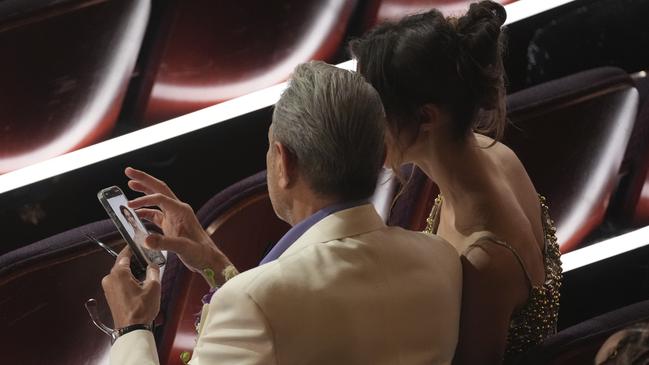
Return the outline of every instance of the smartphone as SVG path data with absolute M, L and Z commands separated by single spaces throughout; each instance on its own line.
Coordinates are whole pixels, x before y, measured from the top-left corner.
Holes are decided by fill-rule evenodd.
M 124 194 L 120 188 L 116 186 L 112 186 L 100 191 L 97 196 L 100 202 L 117 228 L 120 233 L 131 249 L 139 268 L 145 271 L 147 266 L 152 263 L 162 267 L 167 262 L 164 256 L 160 251 L 148 249 L 144 245 L 144 241 L 149 234 L 145 227 L 134 210 L 128 207 L 128 202 Z

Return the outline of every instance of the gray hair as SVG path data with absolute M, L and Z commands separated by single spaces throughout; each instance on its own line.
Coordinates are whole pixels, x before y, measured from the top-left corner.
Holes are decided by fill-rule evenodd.
M 317 61 L 313 61 L 298 66 L 294 71 L 288 86 L 275 106 L 272 121 L 272 137 L 286 146 L 296 158 L 299 171 L 316 193 L 346 200 L 356 200 L 365 199 L 372 195 L 375 189 L 378 176 L 385 157 L 384 131 L 385 125 L 385 115 L 380 98 L 376 90 L 357 73 L 345 70 Z

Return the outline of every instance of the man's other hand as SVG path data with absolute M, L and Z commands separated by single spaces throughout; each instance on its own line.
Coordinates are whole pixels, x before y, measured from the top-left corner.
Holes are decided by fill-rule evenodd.
M 141 283 L 135 279 L 130 270 L 131 251 L 127 245 L 119 254 L 114 265 L 109 274 L 102 279 L 102 285 L 106 299 L 111 311 L 115 328 L 121 328 L 135 324 L 151 324 L 159 312 L 161 292 L 159 268 L 154 265 L 148 266 L 145 280 Z

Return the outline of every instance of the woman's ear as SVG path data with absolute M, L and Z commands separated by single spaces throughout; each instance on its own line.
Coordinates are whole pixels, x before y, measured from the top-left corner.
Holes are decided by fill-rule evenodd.
M 425 132 L 429 132 L 439 127 L 440 121 L 440 111 L 438 106 L 432 103 L 428 103 L 421 107 L 419 112 L 420 122 L 420 133 Z

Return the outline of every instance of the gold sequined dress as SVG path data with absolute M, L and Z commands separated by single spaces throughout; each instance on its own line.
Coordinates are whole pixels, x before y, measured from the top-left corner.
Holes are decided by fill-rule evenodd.
M 512 246 L 491 236 L 485 237 L 487 241 L 505 247 L 513 253 L 525 273 L 530 289 L 528 300 L 519 310 L 512 315 L 509 328 L 505 353 L 505 363 L 508 363 L 533 346 L 542 342 L 547 336 L 556 333 L 559 305 L 559 291 L 562 279 L 562 272 L 559 246 L 556 239 L 554 223 L 549 216 L 549 210 L 544 197 L 539 195 L 541 207 L 544 236 L 544 260 L 545 282 L 541 285 L 533 285 L 528 272 L 519 255 Z M 439 225 L 442 197 L 438 196 L 427 220 L 427 225 L 425 232 L 436 234 Z

